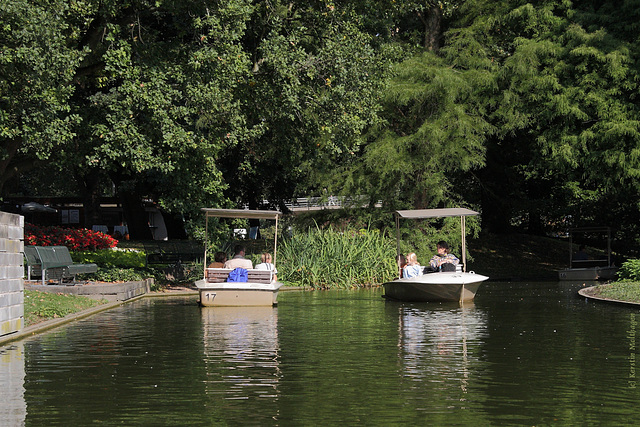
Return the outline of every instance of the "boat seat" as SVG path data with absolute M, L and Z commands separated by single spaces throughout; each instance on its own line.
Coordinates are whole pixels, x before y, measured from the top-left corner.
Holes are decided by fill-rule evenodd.
M 227 281 L 229 274 L 233 269 L 217 268 L 206 268 L 206 283 L 222 283 Z M 267 270 L 262 270 L 248 269 L 248 282 L 270 284 L 273 280 L 273 271 Z

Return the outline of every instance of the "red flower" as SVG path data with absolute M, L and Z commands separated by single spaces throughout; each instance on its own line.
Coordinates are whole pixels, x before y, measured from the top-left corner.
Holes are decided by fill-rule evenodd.
M 36 226 L 32 224 L 26 223 L 24 230 L 24 242 L 29 245 L 50 246 L 66 246 L 71 250 L 76 251 L 101 249 L 115 247 L 119 241 L 104 233 L 85 229 L 64 228 L 55 226 L 45 227 Z

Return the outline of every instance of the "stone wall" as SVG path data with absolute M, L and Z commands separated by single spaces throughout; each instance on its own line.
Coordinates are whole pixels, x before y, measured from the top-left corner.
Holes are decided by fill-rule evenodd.
M 22 329 L 24 325 L 24 278 L 23 255 L 24 217 L 19 215 L 0 212 L 0 336 L 16 332 Z

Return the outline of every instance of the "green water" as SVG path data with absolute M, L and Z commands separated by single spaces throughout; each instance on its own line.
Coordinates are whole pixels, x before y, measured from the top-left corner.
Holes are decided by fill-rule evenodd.
M 579 286 L 559 283 L 488 283 L 482 286 L 473 305 L 385 302 L 381 290 L 310 292 L 280 292 L 278 308 L 199 308 L 194 297 L 146 298 L 0 348 L 0 425 L 367 425 L 626 425 L 640 422 L 640 395 L 635 385 L 639 309 L 589 302 L 576 295 Z

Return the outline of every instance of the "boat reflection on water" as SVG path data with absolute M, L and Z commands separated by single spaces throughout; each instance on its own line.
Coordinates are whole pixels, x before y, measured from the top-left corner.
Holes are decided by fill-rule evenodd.
M 436 385 L 436 389 L 449 389 L 453 386 L 459 386 L 463 393 L 467 392 L 470 368 L 479 362 L 480 345 L 486 334 L 487 315 L 472 303 L 453 304 L 407 305 L 398 306 L 400 316 L 399 329 L 399 341 L 400 357 L 407 377 L 420 382 L 427 382 Z
M 279 398 L 278 385 L 281 375 L 279 369 L 279 350 L 277 308 L 269 306 L 265 307 L 202 307 L 202 315 L 204 338 L 204 351 L 207 374 L 207 393 L 213 397 L 217 396 L 227 399 Z

